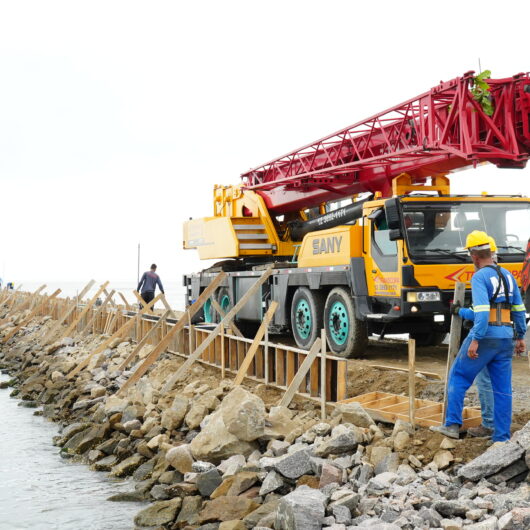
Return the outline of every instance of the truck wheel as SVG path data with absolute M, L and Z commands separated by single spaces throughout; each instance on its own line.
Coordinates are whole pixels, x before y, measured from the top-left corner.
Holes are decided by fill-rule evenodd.
M 428 332 L 426 333 L 411 333 L 410 337 L 415 340 L 418 347 L 439 346 L 443 341 L 447 334 L 446 332 Z
M 228 289 L 225 287 L 221 287 L 216 294 L 216 298 L 221 308 L 225 314 L 230 310 L 232 303 L 230 298 Z
M 212 302 L 210 298 L 208 298 L 205 302 L 203 306 L 203 310 L 204 320 L 205 323 L 215 323 L 217 314 L 213 307 Z
M 305 349 L 310 348 L 320 333 L 322 325 L 322 319 L 324 303 L 324 296 L 320 291 L 312 290 L 305 287 L 300 287 L 295 292 L 291 306 L 291 326 L 293 335 L 298 347 Z
M 364 355 L 368 342 L 368 338 L 366 324 L 355 317 L 354 301 L 347 290 L 341 287 L 336 287 L 330 291 L 325 304 L 324 313 L 324 318 L 327 340 L 331 350 L 335 355 L 346 358 L 356 357 Z

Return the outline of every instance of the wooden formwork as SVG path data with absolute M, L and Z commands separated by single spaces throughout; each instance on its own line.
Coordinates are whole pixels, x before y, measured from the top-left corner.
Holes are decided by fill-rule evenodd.
M 367 411 L 374 420 L 379 421 L 394 423 L 399 419 L 409 422 L 409 397 L 376 391 L 340 401 L 340 403 L 348 403 L 357 402 Z M 425 427 L 441 425 L 442 421 L 443 407 L 443 403 L 420 399 L 415 399 L 415 424 Z M 480 425 L 481 423 L 481 414 L 479 410 L 473 408 L 465 407 L 463 411 L 463 429 Z

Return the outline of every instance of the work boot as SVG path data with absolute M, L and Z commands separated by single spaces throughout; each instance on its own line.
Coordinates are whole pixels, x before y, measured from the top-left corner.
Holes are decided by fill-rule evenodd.
M 440 433 L 447 437 L 455 439 L 459 439 L 459 431 L 460 427 L 457 423 L 449 426 L 442 425 L 438 426 L 431 426 L 430 429 L 431 431 Z
M 467 429 L 468 436 L 480 438 L 491 437 L 493 433 L 493 429 L 488 428 L 483 425 L 480 425 L 476 427 L 471 427 Z

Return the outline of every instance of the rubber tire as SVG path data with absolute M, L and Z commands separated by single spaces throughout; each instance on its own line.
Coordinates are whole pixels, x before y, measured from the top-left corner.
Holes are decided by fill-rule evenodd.
M 229 311 L 232 308 L 233 304 L 231 299 L 229 295 L 229 291 L 227 287 L 222 287 L 218 289 L 217 288 L 215 297 L 217 302 L 218 302 L 222 309 L 222 303 L 223 297 L 227 296 L 229 300 L 229 304 L 228 308 L 225 309 L 225 313 Z
M 361 357 L 365 356 L 368 343 L 368 336 L 366 323 L 357 319 L 355 315 L 355 309 L 354 302 L 349 292 L 345 288 L 337 287 L 330 291 L 326 300 L 324 311 L 324 321 L 326 332 L 326 336 L 329 347 L 334 355 L 345 358 Z M 344 344 L 338 344 L 334 339 L 330 329 L 329 320 L 328 316 L 332 307 L 335 302 L 341 302 L 346 309 L 349 323 L 349 329 L 348 336 Z
M 309 349 L 317 338 L 319 337 L 323 322 L 324 294 L 318 290 L 311 290 L 306 287 L 299 287 L 294 294 L 291 305 L 291 327 L 292 333 L 298 347 L 302 349 Z M 296 314 L 295 309 L 301 300 L 305 300 L 308 304 L 312 322 L 313 324 L 307 337 L 305 338 L 298 333 L 296 325 Z
M 409 337 L 416 341 L 416 346 L 421 347 L 437 346 L 441 345 L 443 341 L 447 334 L 446 332 L 430 332 L 428 333 L 411 333 Z

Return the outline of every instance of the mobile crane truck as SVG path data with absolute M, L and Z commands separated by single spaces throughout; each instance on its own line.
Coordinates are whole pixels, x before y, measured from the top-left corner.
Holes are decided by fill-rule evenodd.
M 213 187 L 213 216 L 186 221 L 183 232 L 184 249 L 197 249 L 201 259 L 223 259 L 211 268 L 184 277 L 187 305 L 192 303 L 220 270 L 227 271 L 227 279 L 214 295 L 223 310 L 230 309 L 267 266 L 275 267 L 271 276 L 254 298 L 236 315 L 238 324 L 259 323 L 272 299 L 279 303 L 269 330 L 276 333 L 291 333 L 300 348 L 309 348 L 324 326 L 330 348 L 335 355 L 349 357 L 363 355 L 370 334 L 408 333 L 421 345 L 439 345 L 450 328 L 449 310 L 456 281 L 470 282 L 474 269 L 464 248 L 466 237 L 472 230 L 482 230 L 495 237 L 499 261 L 521 284 L 523 263 L 530 230 L 530 198 L 482 194 L 466 196 L 451 194 L 448 173 L 487 162 L 502 168 L 524 168 L 530 155 L 530 78 L 527 73 L 501 79 L 490 79 L 489 72 L 476 76 L 470 71 L 403 103 L 243 173 L 240 184 Z M 202 318 L 207 323 L 219 319 L 209 300 L 204 306 Z

